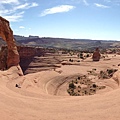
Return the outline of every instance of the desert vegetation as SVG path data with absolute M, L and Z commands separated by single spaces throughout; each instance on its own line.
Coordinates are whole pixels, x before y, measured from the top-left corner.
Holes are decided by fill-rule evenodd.
M 92 95 L 96 94 L 97 89 L 98 90 L 105 89 L 105 86 L 98 86 L 96 83 L 92 82 L 89 78 L 88 79 L 86 75 L 82 76 L 81 76 L 74 80 L 69 83 L 69 87 L 67 91 L 68 91 L 68 93 L 72 96 L 79 96 Z

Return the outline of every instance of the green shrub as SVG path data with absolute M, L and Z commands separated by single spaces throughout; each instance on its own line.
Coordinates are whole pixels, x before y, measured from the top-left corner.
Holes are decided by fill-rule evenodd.
M 73 84 L 75 83 L 70 83 L 69 86 L 70 90 L 71 88 L 74 89 L 77 87 Z

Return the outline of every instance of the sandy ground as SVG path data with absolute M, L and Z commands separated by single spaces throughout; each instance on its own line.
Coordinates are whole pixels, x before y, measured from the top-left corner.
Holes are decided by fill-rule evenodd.
M 119 69 L 118 65 L 120 60 L 120 55 L 111 55 L 108 59 L 104 60 L 102 59 L 98 62 L 94 62 L 89 58 L 83 61 L 76 65 L 62 65 L 61 68 L 54 70 L 43 71 L 31 74 L 28 74 L 24 76 L 19 76 L 17 72 L 16 66 L 12 67 L 7 71 L 0 71 L 0 119 L 3 120 L 102 120 L 100 119 L 107 120 L 120 120 L 120 89 L 118 83 L 112 79 L 97 81 L 105 85 L 106 85 L 106 89 L 94 95 L 86 96 L 69 96 L 67 92 L 68 82 L 78 76 L 82 74 L 87 74 L 87 70 L 88 71 L 95 68 L 98 72 L 107 68 L 115 68 Z M 120 80 L 120 74 L 119 70 L 114 74 L 114 79 Z M 21 88 L 15 87 L 16 84 L 19 84 Z

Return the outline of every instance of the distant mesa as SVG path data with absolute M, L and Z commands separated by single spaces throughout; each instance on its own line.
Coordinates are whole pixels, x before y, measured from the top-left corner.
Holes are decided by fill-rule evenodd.
M 39 38 L 39 36 L 35 36 L 29 35 L 29 38 Z
M 66 49 L 79 50 L 84 51 L 88 50 L 93 52 L 93 50 L 97 47 L 99 47 L 101 49 L 105 49 L 114 47 L 116 45 L 117 48 L 118 46 L 120 42 L 120 41 L 111 40 L 107 41 L 109 40 L 99 40 L 83 39 L 78 39 L 62 38 L 47 37 L 43 37 L 28 35 L 30 36 L 26 37 L 18 35 L 14 35 L 14 37 L 18 43 L 19 42 L 21 44 L 29 46 L 38 46 L 48 48 L 62 48 Z

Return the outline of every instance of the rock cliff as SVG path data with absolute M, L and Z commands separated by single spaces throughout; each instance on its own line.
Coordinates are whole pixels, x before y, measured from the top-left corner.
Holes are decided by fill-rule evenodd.
M 13 32 L 10 27 L 9 23 L 10 22 L 0 16 L 0 38 L 1 36 L 3 40 L 6 41 L 8 49 L 7 60 L 7 68 L 11 68 L 10 67 L 19 65 L 20 59 L 19 61 L 19 56 L 15 42 L 14 38 L 13 37 Z

